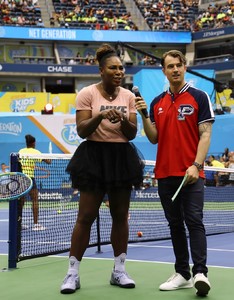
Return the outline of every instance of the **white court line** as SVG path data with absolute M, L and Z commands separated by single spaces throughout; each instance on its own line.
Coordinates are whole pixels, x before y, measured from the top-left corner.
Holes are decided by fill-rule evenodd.
M 174 265 L 174 262 L 168 262 L 156 261 L 140 260 L 132 259 L 128 259 L 128 261 L 140 263 L 160 264 L 165 264 Z M 83 260 L 84 259 L 91 260 L 104 260 L 113 261 L 113 258 L 88 257 L 84 256 Z M 209 267 L 223 269 L 234 269 L 234 267 L 221 266 L 209 265 L 207 266 Z M 68 259 L 69 256 L 55 255 L 51 255 L 47 257 L 49 257 L 63 259 Z M 41 262 L 39 263 L 34 265 L 34 267 L 37 266 L 41 266 L 43 263 Z M 6 256 L 6 254 L 1 254 L 0 252 L 0 255 Z M 44 263 L 46 264 L 48 264 L 48 262 Z M 26 267 L 22 267 L 20 268 L 24 268 Z M 192 263 L 191 266 L 192 268 Z
M 143 263 L 160 264 L 165 264 L 174 265 L 174 262 L 157 261 L 145 260 L 140 260 L 132 259 L 128 258 L 127 260 L 133 262 Z M 87 256 L 85 254 L 83 259 L 96 260 L 109 260 L 113 261 L 113 258 L 107 258 L 93 257 L 89 257 Z M 63 259 L 68 259 L 69 255 L 49 255 L 48 257 Z M 207 266 L 209 267 L 223 269 L 234 269 L 234 267 L 223 266 L 209 265 Z M 1 254 L 0 252 L 0 256 L 5 256 L 8 254 Z M 40 265 L 43 263 L 40 263 L 36 265 Z M 190 264 L 191 266 L 192 268 L 192 264 Z
M 149 248 L 160 248 L 173 249 L 173 247 L 171 246 L 161 246 L 151 245 L 137 244 L 137 245 L 130 244 L 127 246 L 132 248 L 136 247 Z M 206 249 L 210 251 L 225 252 L 234 252 L 234 248 L 233 250 L 231 249 L 226 249 L 212 248 L 208 248 Z
M 128 257 L 127 261 L 135 262 L 157 264 L 167 264 L 174 265 L 174 262 L 155 261 L 143 260 L 129 259 Z M 84 256 L 84 259 L 97 260 L 109 260 L 113 261 L 113 258 L 108 258 L 88 257 Z M 234 269 L 234 267 L 220 266 L 212 265 L 208 265 L 208 267 L 211 267 L 223 269 Z M 67 258 L 67 260 L 69 256 L 63 256 L 51 255 L 51 257 L 60 258 Z M 191 266 L 192 268 L 192 263 Z

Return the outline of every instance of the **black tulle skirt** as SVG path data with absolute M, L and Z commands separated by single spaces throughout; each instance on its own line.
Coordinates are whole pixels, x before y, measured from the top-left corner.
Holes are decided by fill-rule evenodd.
M 99 189 L 107 191 L 113 188 L 124 187 L 129 188 L 133 187 L 137 190 L 141 186 L 143 181 L 144 163 L 143 157 L 136 147 L 131 143 L 113 143 L 105 142 L 83 141 L 78 147 L 68 165 L 66 170 L 70 175 L 72 182 L 72 187 L 81 190 L 92 190 Z

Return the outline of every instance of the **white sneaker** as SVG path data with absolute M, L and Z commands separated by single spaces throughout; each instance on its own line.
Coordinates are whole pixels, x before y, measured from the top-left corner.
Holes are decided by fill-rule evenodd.
M 21 225 L 21 230 L 25 230 L 29 229 L 29 226 L 24 224 Z
M 115 285 L 119 286 L 123 288 L 135 288 L 135 283 L 126 272 L 123 271 L 123 272 L 115 270 L 113 270 L 111 276 L 110 283 L 111 285 Z
M 60 292 L 63 294 L 69 294 L 73 293 L 78 289 L 80 289 L 80 279 L 78 275 L 77 274 L 75 275 L 71 274 L 67 274 L 64 279 L 60 289 Z
M 192 288 L 193 286 L 193 284 L 192 279 L 186 280 L 183 276 L 178 273 L 176 273 L 172 275 L 166 282 L 162 283 L 159 287 L 160 290 L 165 291 L 170 291 L 180 289 L 188 288 Z
M 46 230 L 46 227 L 43 226 L 39 224 L 34 224 L 33 229 L 32 227 L 32 231 L 41 231 Z
M 202 273 L 197 273 L 194 277 L 194 287 L 195 287 L 197 291 L 197 295 L 200 296 L 205 296 L 209 293 L 210 287 L 211 289 L 210 283 L 207 277 Z

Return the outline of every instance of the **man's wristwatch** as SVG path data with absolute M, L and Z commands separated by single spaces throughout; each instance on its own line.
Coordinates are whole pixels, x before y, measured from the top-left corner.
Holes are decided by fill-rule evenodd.
M 196 162 L 193 162 L 193 165 L 197 167 L 198 171 L 204 170 L 203 169 L 203 165 Z

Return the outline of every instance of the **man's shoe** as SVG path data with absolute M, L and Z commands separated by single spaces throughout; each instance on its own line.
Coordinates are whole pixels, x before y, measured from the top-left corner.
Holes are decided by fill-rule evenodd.
M 210 287 L 211 289 L 210 283 L 207 277 L 202 273 L 197 273 L 194 277 L 194 286 L 197 291 L 197 295 L 200 296 L 205 296 L 209 293 Z
M 188 288 L 192 288 L 193 286 L 193 284 L 192 279 L 186 280 L 183 276 L 178 273 L 173 274 L 168 280 L 160 285 L 159 288 L 162 291 L 170 291 L 180 289 Z
M 60 292 L 63 294 L 69 294 L 73 293 L 78 289 L 80 289 L 80 279 L 78 275 L 77 274 L 75 275 L 71 274 L 67 274 L 65 277 L 61 286 Z
M 113 270 L 111 276 L 110 283 L 111 285 L 115 285 L 119 286 L 123 288 L 135 288 L 135 283 L 129 276 L 126 272 L 124 272 Z

